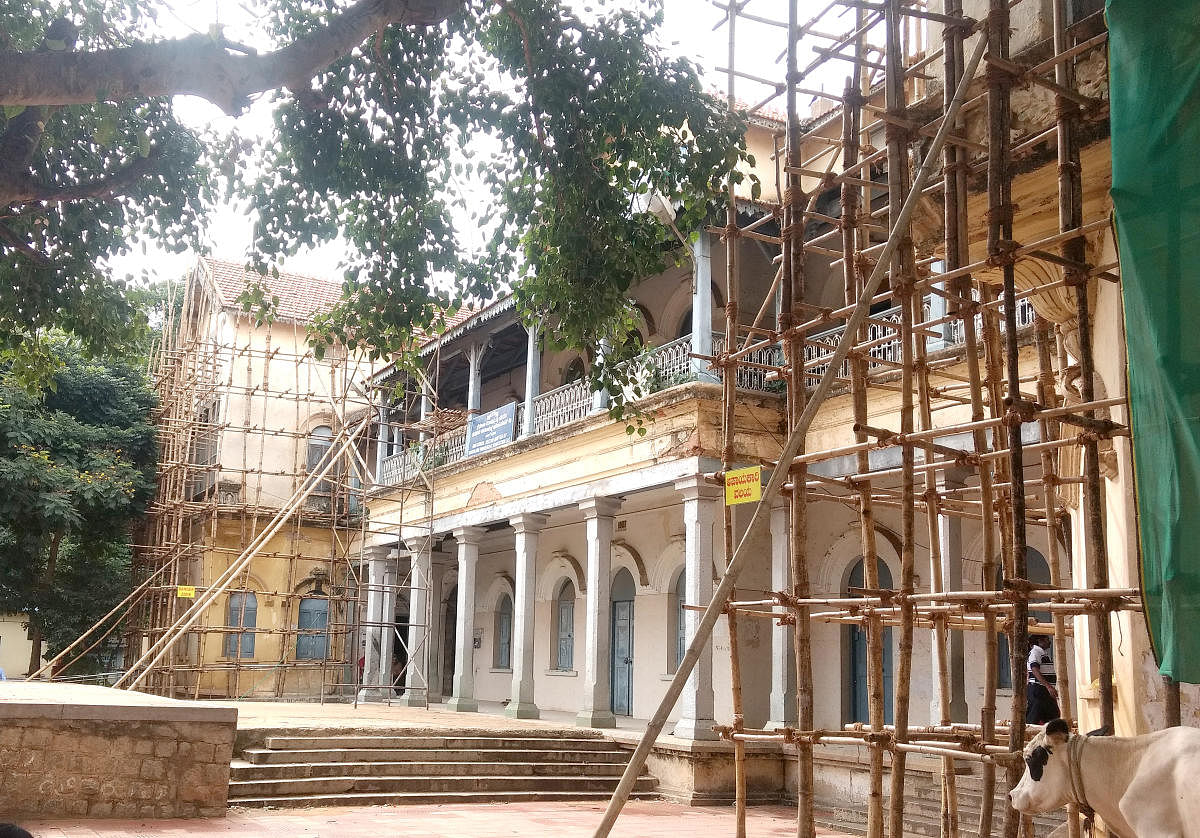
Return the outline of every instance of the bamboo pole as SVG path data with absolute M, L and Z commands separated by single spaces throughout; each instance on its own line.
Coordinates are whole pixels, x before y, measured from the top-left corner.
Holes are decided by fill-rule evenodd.
M 761 534 L 768 515 L 769 504 L 760 502 L 756 506 L 748 527 L 737 547 L 707 609 L 697 627 L 695 635 L 646 730 L 634 751 L 596 831 L 597 836 L 608 835 L 627 799 L 653 745 L 712 631 L 734 586 L 749 553 L 747 545 Z M 830 366 L 814 389 L 797 422 L 791 429 L 780 458 L 780 462 L 791 462 L 800 449 L 817 411 L 832 387 L 836 368 L 842 363 L 852 346 L 850 336 L 862 325 L 869 311 L 870 300 L 882 283 L 885 265 L 899 242 L 890 236 L 879 263 L 875 266 L 847 323 L 846 332 L 830 359 Z M 904 227 L 915 211 L 917 200 L 943 148 L 946 134 L 965 97 L 966 83 L 978 65 L 986 48 L 986 38 L 981 38 L 968 64 L 968 70 L 953 99 L 947 117 L 916 173 L 912 190 L 897 217 L 897 226 Z M 764 497 L 770 498 L 780 491 L 788 475 L 785 469 L 775 469 L 763 491 Z

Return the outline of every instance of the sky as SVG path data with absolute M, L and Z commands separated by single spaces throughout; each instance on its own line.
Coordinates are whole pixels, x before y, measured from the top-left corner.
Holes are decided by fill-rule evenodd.
M 709 0 L 665 0 L 662 40 L 666 49 L 693 59 L 700 66 L 706 86 L 724 94 L 728 76 L 716 70 L 728 64 L 728 29 L 720 24 L 726 13 Z M 253 44 L 260 40 L 250 3 L 227 0 L 178 0 L 158 22 L 164 37 L 179 37 L 208 31 L 218 24 L 231 41 Z M 774 61 L 784 48 L 783 29 L 739 19 L 736 60 L 738 69 L 765 78 L 782 78 L 783 65 Z M 176 97 L 176 112 L 187 125 L 227 132 L 235 126 L 244 137 L 268 133 L 271 126 L 270 109 L 265 99 L 234 120 L 213 105 L 195 97 Z M 232 204 L 216 208 L 210 215 L 206 237 L 212 256 L 232 261 L 245 261 L 252 230 L 244 210 Z M 194 264 L 196 253 L 170 254 L 150 247 L 144 255 L 138 247 L 131 254 L 112 260 L 117 273 L 146 274 L 153 280 L 181 278 Z M 293 257 L 286 267 L 311 275 L 337 276 L 341 248 L 334 243 Z M 786 20 L 787 0 L 750 0 L 747 10 L 764 17 Z M 769 95 L 771 89 L 751 80 L 735 79 L 735 95 L 746 103 L 756 103 Z M 813 13 L 813 0 L 801 0 L 801 15 Z M 783 111 L 782 96 L 772 104 Z M 634 5 L 640 0 L 625 0 Z

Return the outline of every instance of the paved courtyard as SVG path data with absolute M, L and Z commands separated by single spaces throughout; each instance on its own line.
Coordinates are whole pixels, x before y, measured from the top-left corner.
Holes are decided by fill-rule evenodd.
M 227 818 L 202 820 L 167 820 L 41 821 L 22 824 L 37 838 L 151 838 L 174 836 L 219 836 L 225 838 L 388 838 L 393 835 L 408 838 L 498 838 L 505 836 L 549 836 L 569 838 L 591 837 L 602 816 L 603 806 L 595 803 L 523 803 L 519 804 L 322 808 L 283 810 L 231 810 Z M 734 834 L 733 809 L 726 807 L 691 807 L 655 801 L 634 801 L 627 805 L 611 834 L 633 838 L 676 838 L 681 835 L 721 836 Z M 747 833 L 758 838 L 778 838 L 795 835 L 795 810 L 789 806 L 752 807 L 748 814 Z M 837 835 L 820 829 L 817 834 Z

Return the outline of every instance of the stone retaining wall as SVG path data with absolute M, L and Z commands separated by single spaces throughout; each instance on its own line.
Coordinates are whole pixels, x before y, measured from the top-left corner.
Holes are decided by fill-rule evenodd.
M 219 817 L 225 814 L 237 711 L 231 708 L 201 707 L 190 703 L 76 704 L 66 699 L 60 703 L 0 701 L 0 821 L 34 817 L 126 818 L 131 817 Z M 128 694 L 107 690 L 110 699 L 117 700 Z

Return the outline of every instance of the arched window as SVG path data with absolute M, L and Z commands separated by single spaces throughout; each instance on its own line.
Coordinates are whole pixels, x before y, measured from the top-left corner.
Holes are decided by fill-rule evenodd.
M 1003 689 L 1012 689 L 1012 679 L 1009 640 L 1007 634 L 1001 633 L 997 635 L 997 687 Z M 1052 584 L 1047 560 L 1040 552 L 1031 547 L 1027 547 L 1026 558 L 1026 576 L 1031 583 L 1043 585 Z M 1050 612 L 1029 610 L 1029 616 L 1041 622 L 1048 622 L 1052 619 Z M 997 589 L 1003 589 L 1003 564 L 997 570 Z
M 493 665 L 496 669 L 511 669 L 511 651 L 513 612 L 512 598 L 507 594 L 503 594 L 499 602 L 495 614 L 495 638 Z
M 681 570 L 677 578 L 674 588 L 675 607 L 674 611 L 675 621 L 675 669 L 681 664 L 687 648 L 686 623 L 686 570 Z
M 564 371 L 562 385 L 566 385 L 583 379 L 586 373 L 585 360 L 580 356 L 576 356 L 567 366 Z
M 250 629 L 249 631 L 233 632 L 225 635 L 223 655 L 228 658 L 253 658 L 255 634 L 252 630 L 256 627 L 257 609 L 257 600 L 255 594 L 247 591 L 230 593 L 228 599 L 226 626 L 233 628 Z
M 574 611 L 576 595 L 574 585 L 570 580 L 566 580 L 561 587 L 555 603 L 555 624 L 556 650 L 555 669 L 563 671 L 573 670 Z
M 300 600 L 298 612 L 297 629 L 301 632 L 312 632 L 297 634 L 296 660 L 323 660 L 326 655 L 328 638 L 327 634 L 328 618 L 328 599 L 323 597 L 307 597 Z
M 332 445 L 333 432 L 331 426 L 321 425 L 312 429 L 309 434 L 306 453 L 306 473 L 312 474 L 324 467 Z M 326 512 L 330 511 L 330 496 L 332 492 L 332 481 L 328 475 L 316 485 L 309 502 L 309 508 L 314 507 Z
M 324 464 L 324 458 L 331 448 L 332 444 L 332 427 L 325 425 L 321 425 L 312 429 L 309 434 L 306 458 L 306 469 L 308 473 L 317 472 Z
M 844 628 L 849 655 L 846 664 L 849 687 L 845 722 L 868 722 L 869 718 L 868 670 L 870 666 L 868 652 L 867 631 L 856 625 L 849 625 Z M 893 719 L 893 687 L 892 628 L 885 628 L 883 632 L 882 654 L 884 712 L 884 723 L 891 724 Z M 863 588 L 865 579 L 865 560 L 860 557 L 852 567 L 847 583 L 847 588 Z M 893 588 L 893 580 L 889 569 L 884 561 L 877 557 L 878 581 L 880 588 L 889 589 Z

